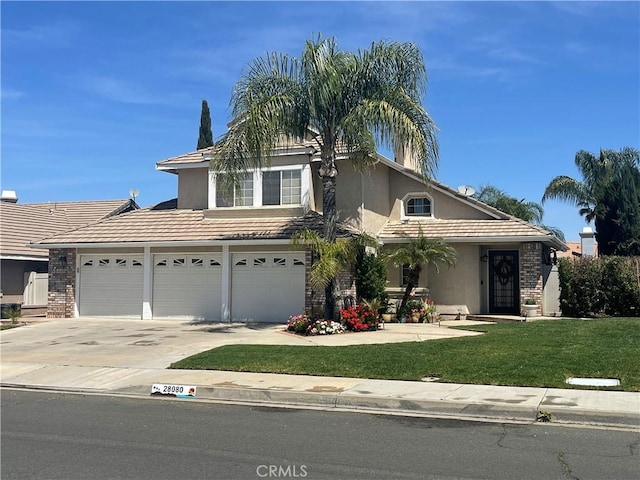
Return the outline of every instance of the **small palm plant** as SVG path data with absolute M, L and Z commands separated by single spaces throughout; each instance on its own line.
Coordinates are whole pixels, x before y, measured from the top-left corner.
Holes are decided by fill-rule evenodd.
M 322 237 L 316 232 L 309 230 L 302 230 L 295 233 L 292 238 L 292 246 L 309 246 L 317 256 L 317 260 L 312 264 L 309 274 L 309 279 L 312 287 L 318 290 L 325 289 L 338 275 L 340 271 L 350 266 L 355 259 L 359 250 L 364 246 L 378 247 L 378 243 L 374 238 L 364 233 L 347 238 L 339 238 L 331 242 Z M 331 319 L 335 316 L 332 308 L 328 307 L 325 301 L 324 319 Z M 338 309 L 343 308 L 339 304 Z M 336 298 L 337 302 L 341 300 Z
M 407 310 L 407 303 L 413 289 L 418 286 L 420 276 L 423 266 L 433 265 L 438 273 L 442 263 L 448 266 L 455 265 L 457 258 L 457 253 L 455 249 L 440 238 L 426 238 L 420 226 L 418 232 L 418 237 L 411 237 L 405 233 L 402 236 L 407 239 L 407 243 L 395 248 L 389 255 L 389 259 L 393 261 L 396 266 L 408 265 L 409 271 L 408 279 L 404 294 L 398 312 L 404 312 Z
M 11 323 L 15 326 L 18 322 L 18 321 L 22 314 L 20 305 L 11 305 L 13 306 L 3 308 L 4 314 L 6 317 L 11 319 Z

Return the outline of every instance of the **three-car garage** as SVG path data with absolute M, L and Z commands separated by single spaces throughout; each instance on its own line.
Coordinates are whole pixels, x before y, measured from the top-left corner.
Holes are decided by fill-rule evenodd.
M 220 321 L 283 322 L 291 315 L 302 313 L 305 305 L 305 252 L 279 251 L 254 252 L 223 253 L 219 252 L 153 253 L 147 255 L 135 254 L 79 254 L 76 302 L 79 316 L 109 316 L 142 318 L 146 301 L 154 319 L 183 319 Z

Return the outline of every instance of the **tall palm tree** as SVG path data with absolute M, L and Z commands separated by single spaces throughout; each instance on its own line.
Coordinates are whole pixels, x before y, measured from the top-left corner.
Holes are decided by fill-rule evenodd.
M 621 178 L 630 174 L 634 178 L 639 178 L 638 169 L 640 162 L 639 151 L 629 147 L 624 147 L 618 152 L 614 150 L 601 150 L 598 158 L 589 152 L 583 150 L 576 152 L 575 163 L 584 180 L 580 181 L 567 176 L 558 176 L 552 179 L 546 188 L 542 198 L 542 202 L 551 199 L 569 202 L 579 207 L 579 214 L 585 217 L 586 222 L 594 221 L 596 229 L 596 239 L 598 243 L 598 254 L 609 255 L 616 253 L 620 238 L 619 226 L 625 219 L 624 217 L 630 213 L 618 208 L 622 204 L 628 199 L 622 197 L 628 192 L 615 187 Z M 633 219 L 639 223 L 640 219 Z
M 331 243 L 336 239 L 337 219 L 336 202 L 337 148 L 348 155 L 358 169 L 363 170 L 372 165 L 377 141 L 388 148 L 401 147 L 413 155 L 426 179 L 431 177 L 437 167 L 438 153 L 434 123 L 421 104 L 421 97 L 426 87 L 426 69 L 420 49 L 414 43 L 374 42 L 368 49 L 354 53 L 339 50 L 335 39 L 318 37 L 314 40 L 308 40 L 300 58 L 280 53 L 272 53 L 257 59 L 248 65 L 233 91 L 230 103 L 235 121 L 220 141 L 211 167 L 214 171 L 227 172 L 229 181 L 238 182 L 240 172 L 269 165 L 271 151 L 285 139 L 302 139 L 312 131 L 320 148 L 321 162 L 319 172 L 323 189 L 324 238 Z M 326 308 L 333 307 L 336 294 L 335 282 L 330 282 L 325 291 Z
M 418 237 L 412 237 L 406 234 L 401 235 L 407 240 L 407 243 L 394 248 L 389 254 L 388 258 L 397 266 L 407 265 L 409 269 L 407 283 L 403 297 L 398 311 L 401 312 L 405 310 L 410 296 L 413 289 L 418 286 L 421 272 L 424 266 L 433 265 L 438 273 L 442 264 L 449 266 L 455 265 L 457 258 L 457 253 L 455 249 L 440 238 L 425 238 L 422 228 L 419 226 Z

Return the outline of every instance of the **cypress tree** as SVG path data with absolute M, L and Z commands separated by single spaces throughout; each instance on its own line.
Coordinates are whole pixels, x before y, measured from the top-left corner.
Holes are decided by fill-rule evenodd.
M 197 150 L 199 150 L 208 147 L 213 146 L 213 137 L 211 125 L 211 120 L 209 108 L 206 100 L 202 100 L 202 104 L 201 117 L 198 141 L 197 144 Z

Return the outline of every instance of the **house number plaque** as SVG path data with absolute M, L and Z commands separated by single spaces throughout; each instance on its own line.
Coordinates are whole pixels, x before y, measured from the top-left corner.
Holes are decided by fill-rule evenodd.
M 152 384 L 151 395 L 161 395 L 172 396 L 180 398 L 194 398 L 196 395 L 196 387 L 189 385 L 161 384 Z

